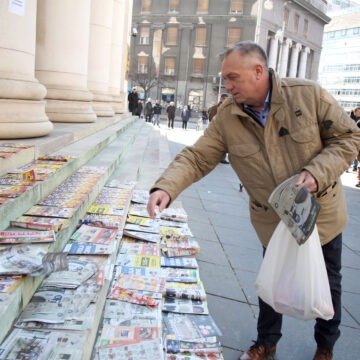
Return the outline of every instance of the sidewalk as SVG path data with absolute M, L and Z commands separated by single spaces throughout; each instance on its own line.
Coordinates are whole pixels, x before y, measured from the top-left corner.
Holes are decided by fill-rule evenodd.
M 254 286 L 255 281 L 262 258 L 261 246 L 250 223 L 248 211 L 248 198 L 246 192 L 239 192 L 239 182 L 230 166 L 219 164 L 216 169 L 206 177 L 183 192 L 180 199 L 189 216 L 189 224 L 201 247 L 201 251 L 198 257 L 201 277 L 207 290 L 210 311 L 223 333 L 222 341 L 224 348 L 224 356 L 226 360 L 237 360 L 240 352 L 248 348 L 256 338 L 257 297 Z M 341 329 L 342 334 L 334 350 L 334 360 L 354 360 L 359 358 L 360 350 L 360 286 L 360 244 L 358 240 L 360 229 L 358 214 L 360 207 L 360 189 L 355 188 L 356 177 L 355 173 L 344 173 L 343 177 L 349 212 L 349 224 L 343 234 L 343 319 Z M 313 339 L 313 323 L 284 317 L 283 330 L 283 337 L 278 345 L 277 360 L 311 360 L 315 350 L 315 343 Z M 171 157 L 175 156 L 186 144 L 191 144 L 200 134 L 191 127 L 187 132 L 177 128 L 173 130 L 163 130 L 168 139 Z M 162 130 L 166 126 L 162 122 Z

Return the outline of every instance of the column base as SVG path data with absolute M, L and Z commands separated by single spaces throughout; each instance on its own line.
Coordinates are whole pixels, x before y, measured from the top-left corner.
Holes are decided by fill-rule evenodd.
M 52 122 L 64 122 L 81 123 L 85 123 L 96 122 L 97 117 L 92 107 L 92 103 L 85 101 L 78 101 L 56 100 L 52 100 L 48 99 L 46 103 L 46 113 Z
M 45 101 L 18 100 L 6 99 L 0 99 L 0 139 L 14 139 L 38 137 L 48 135 L 53 129 L 53 125 L 49 120 L 45 112 Z
M 93 108 L 97 116 L 100 116 L 111 117 L 115 115 L 115 113 L 111 102 L 93 101 Z

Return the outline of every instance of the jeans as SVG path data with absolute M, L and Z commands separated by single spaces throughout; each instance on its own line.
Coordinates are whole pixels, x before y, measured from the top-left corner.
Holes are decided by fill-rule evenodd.
M 169 118 L 168 116 L 168 128 L 174 128 L 174 117 L 170 116 Z
M 329 320 L 316 319 L 314 330 L 314 337 L 317 344 L 320 347 L 332 350 L 336 341 L 340 335 L 339 327 L 341 320 L 341 264 L 342 242 L 342 234 L 338 234 L 333 240 L 322 247 L 326 267 L 329 280 L 331 294 L 334 310 L 334 318 Z M 259 298 L 259 314 L 257 327 L 258 333 L 258 341 L 267 346 L 275 345 L 281 337 L 282 315 L 276 312 L 267 304 Z M 265 256 L 265 248 L 263 253 Z
M 159 126 L 160 124 L 160 114 L 154 114 L 153 120 L 153 124 Z

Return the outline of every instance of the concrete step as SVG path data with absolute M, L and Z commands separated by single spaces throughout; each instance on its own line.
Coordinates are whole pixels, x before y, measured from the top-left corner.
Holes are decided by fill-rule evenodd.
M 76 158 L 45 181 L 36 185 L 31 189 L 10 203 L 0 207 L 2 229 L 6 228 L 10 221 L 19 216 L 54 190 L 68 177 L 76 171 L 83 165 L 96 166 L 101 166 L 106 169 L 105 173 L 94 187 L 84 202 L 77 210 L 71 219 L 70 226 L 56 233 L 58 240 L 47 248 L 50 252 L 61 251 L 74 231 L 80 219 L 84 217 L 87 208 L 95 199 L 101 189 L 110 177 L 119 179 L 120 181 L 139 180 L 139 174 L 144 171 L 144 162 L 150 162 L 153 170 L 159 166 L 158 156 L 161 133 L 142 120 L 130 118 L 103 129 L 97 133 L 83 138 L 58 150 L 56 154 L 70 155 Z M 1 322 L 0 331 L 0 342 L 4 339 L 19 314 L 27 304 L 44 277 L 39 276 L 34 278 L 26 276 L 14 292 L 1 304 L 0 311 Z M 99 301 L 99 307 L 95 321 L 99 321 L 102 308 Z M 145 156 L 148 149 L 152 149 L 151 155 L 158 154 L 154 157 Z M 91 332 L 88 339 L 95 339 L 95 333 Z M 105 299 L 106 291 L 102 291 L 102 298 Z M 93 332 L 97 329 L 96 323 L 94 323 Z

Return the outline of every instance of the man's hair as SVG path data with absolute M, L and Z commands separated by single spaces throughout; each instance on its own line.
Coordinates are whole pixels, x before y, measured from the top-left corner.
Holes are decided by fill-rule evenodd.
M 226 58 L 229 55 L 234 52 L 238 52 L 242 55 L 256 55 L 262 60 L 263 64 L 266 68 L 268 68 L 267 61 L 268 61 L 267 56 L 263 48 L 256 43 L 252 41 L 242 41 L 238 43 L 227 49 L 222 55 L 222 59 Z
M 220 99 L 227 98 L 229 95 L 227 93 L 223 93 L 222 95 L 221 93 Z

